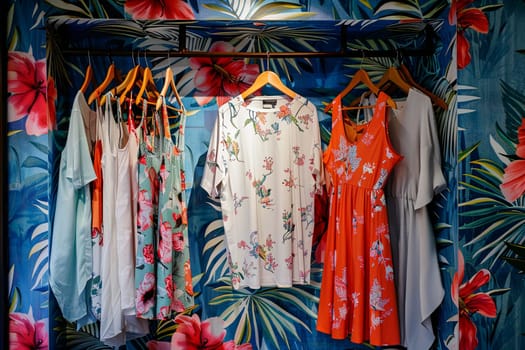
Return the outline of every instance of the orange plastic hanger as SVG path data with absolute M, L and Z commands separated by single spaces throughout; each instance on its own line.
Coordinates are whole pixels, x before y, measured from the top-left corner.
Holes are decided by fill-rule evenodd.
M 338 97 L 344 97 L 349 93 L 357 86 L 362 83 L 372 92 L 377 95 L 379 94 L 380 90 L 376 85 L 374 85 L 366 71 L 363 69 L 359 69 L 353 76 L 351 80 L 348 84 L 338 95 Z M 387 104 L 392 108 L 396 108 L 397 106 L 390 96 L 387 100 Z M 345 107 L 342 109 L 350 109 L 369 108 L 373 106 L 362 107 L 361 105 L 356 107 Z M 333 101 L 325 107 L 324 111 L 327 112 L 331 109 L 333 105 Z
M 89 85 L 89 84 L 93 82 L 93 70 L 91 65 L 90 63 L 87 67 L 84 80 L 80 88 L 80 91 L 85 94 Z
M 171 89 L 176 98 L 177 102 L 182 109 L 183 106 L 182 100 L 179 94 L 175 84 L 173 72 L 170 66 L 166 70 L 164 84 L 157 99 L 156 106 L 156 110 L 159 110 L 162 104 L 162 98 L 167 96 L 168 90 L 171 86 Z M 181 109 L 177 111 L 181 111 L 183 110 Z
M 254 93 L 268 84 L 285 94 L 291 98 L 295 98 L 297 94 L 286 86 L 275 72 L 267 70 L 259 74 L 253 84 L 247 89 L 241 93 L 241 98 L 245 99 Z
M 88 102 L 88 104 L 90 104 L 96 99 L 98 100 L 103 92 L 110 84 L 113 81 L 115 77 L 115 66 L 113 62 L 109 67 L 105 78 L 103 82 L 93 91 L 89 97 Z

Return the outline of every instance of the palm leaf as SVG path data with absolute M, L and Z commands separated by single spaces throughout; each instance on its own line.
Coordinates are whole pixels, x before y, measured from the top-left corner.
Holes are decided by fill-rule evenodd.
M 293 2 L 283 1 L 247 0 L 221 0 L 213 3 L 204 4 L 203 6 L 228 18 L 247 20 L 259 20 L 282 19 L 280 20 L 292 19 L 300 17 L 311 17 L 315 13 L 301 11 L 304 7 Z
M 206 261 L 206 265 L 205 274 L 208 276 L 205 283 L 206 285 L 218 277 L 223 277 L 228 271 L 227 255 L 223 232 L 217 232 L 223 229 L 223 224 L 222 219 L 217 219 L 219 220 L 212 221 L 206 228 L 204 235 L 206 241 L 203 250 L 202 254 Z
M 98 326 L 95 324 L 89 325 L 78 330 L 77 330 L 75 325 L 65 321 L 62 319 L 56 322 L 55 328 L 58 332 L 57 334 L 56 343 L 64 346 L 71 350 L 83 350 L 88 349 L 97 350 L 114 349 L 100 341 L 98 337 Z
M 80 3 L 84 5 L 84 8 L 62 0 L 46 0 L 46 2 L 50 4 L 54 8 L 62 10 L 69 14 L 73 15 L 73 14 L 79 17 L 89 18 L 93 17 L 89 10 L 85 5 L 84 1 L 80 1 Z
M 210 300 L 209 305 L 222 305 L 224 309 L 220 316 L 224 321 L 226 327 L 235 325 L 235 339 L 237 343 L 252 341 L 260 342 L 257 334 L 253 334 L 252 330 L 259 329 L 277 348 L 283 341 L 289 349 L 288 335 L 300 339 L 296 328 L 300 326 L 310 331 L 309 327 L 304 321 L 303 315 L 315 319 L 317 315 L 307 303 L 317 303 L 318 299 L 313 295 L 296 287 L 288 288 L 262 288 L 254 291 L 246 289 L 234 290 L 231 285 L 231 280 L 227 278 L 222 278 L 219 285 L 213 289 L 219 294 Z M 301 317 L 295 314 L 290 310 L 297 310 Z M 255 327 L 258 323 L 260 327 Z
M 9 310 L 7 310 L 11 313 L 16 311 L 19 305 L 18 306 L 20 299 L 20 291 L 16 286 L 13 290 L 13 283 L 15 266 L 13 265 L 12 265 L 9 270 L 8 275 L 8 286 L 9 306 Z
M 162 320 L 164 321 L 159 321 L 157 322 L 157 326 L 156 328 L 153 336 L 155 339 L 162 340 L 170 339 L 170 338 L 176 330 L 177 328 L 177 324 L 172 320 Z
M 505 111 L 505 117 L 506 134 L 513 142 L 517 143 L 517 131 L 521 124 L 522 119 L 525 114 L 525 95 L 519 91 L 513 88 L 509 85 L 503 81 L 501 81 L 502 99 L 503 107 Z
M 421 12 L 423 13 L 423 17 L 426 18 L 439 18 L 439 14 L 444 10 L 448 8 L 449 4 L 449 0 L 429 0 L 427 1 L 418 1 L 420 2 Z
M 230 39 L 230 41 L 237 51 L 244 52 L 292 52 L 301 51 L 316 52 L 317 50 L 313 44 L 326 43 L 335 35 L 327 29 L 322 29 L 315 27 L 293 27 L 282 25 L 266 25 L 261 27 L 228 26 L 226 29 L 214 31 L 211 35 L 224 39 Z M 272 69 L 276 71 L 282 71 L 286 76 L 289 81 L 291 79 L 288 66 L 294 68 L 296 72 L 301 73 L 302 71 L 298 65 L 298 59 L 293 58 L 279 59 L 271 60 Z M 304 59 L 309 65 L 311 61 Z
M 520 273 L 521 273 L 525 272 L 525 245 L 522 245 L 514 243 L 509 242 L 505 242 L 506 246 L 517 256 L 515 257 L 503 256 L 502 259 L 506 261 L 513 266 L 518 269 Z
M 478 142 L 468 148 L 459 152 L 458 158 L 458 162 L 460 162 L 464 160 L 471 155 L 471 153 L 477 149 L 481 142 Z
M 422 18 L 423 15 L 419 7 L 419 1 L 415 0 L 400 0 L 396 1 L 386 0 L 381 0 L 376 6 L 374 10 L 374 15 L 381 18 L 395 19 L 412 18 Z

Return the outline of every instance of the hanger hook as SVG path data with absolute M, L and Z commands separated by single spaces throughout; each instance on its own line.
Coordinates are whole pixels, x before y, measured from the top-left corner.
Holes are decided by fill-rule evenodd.
M 359 68 L 360 70 L 362 69 L 365 57 L 365 51 L 362 49 L 360 49 L 361 53 L 361 60 Z
M 395 64 L 398 68 L 401 64 L 401 52 L 399 48 L 397 48 L 396 51 L 395 62 Z
M 149 63 L 147 59 L 147 50 L 144 50 L 144 56 L 145 64 L 149 69 Z
M 266 53 L 266 66 L 268 67 L 266 67 L 269 72 L 270 68 L 270 53 L 268 50 Z
M 134 52 L 132 48 L 131 50 L 131 54 L 132 62 L 133 66 L 136 66 L 135 61 Z
M 91 56 L 90 53 L 90 49 L 88 49 L 88 65 L 91 66 L 92 66 Z

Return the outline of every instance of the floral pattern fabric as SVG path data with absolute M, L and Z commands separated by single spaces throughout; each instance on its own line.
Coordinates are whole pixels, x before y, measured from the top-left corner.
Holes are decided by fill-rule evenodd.
M 330 212 L 326 242 L 326 250 L 319 305 L 317 330 L 329 334 L 336 339 L 343 339 L 350 335 L 351 341 L 355 343 L 362 343 L 368 341 L 375 346 L 396 345 L 400 342 L 397 305 L 385 196 L 383 189 L 388 175 L 400 157 L 391 146 L 388 138 L 386 124 L 386 94 L 380 93 L 372 118 L 367 124 L 355 125 L 355 139 L 349 139 L 346 135 L 341 106 L 341 97 L 337 97 L 333 102 L 332 136 L 323 157 L 328 177 L 328 184 L 330 196 Z
M 183 164 L 184 126 L 185 113 L 180 114 L 180 126 L 174 143 L 170 134 L 167 118 L 167 111 L 165 103 L 162 109 L 162 126 L 158 136 L 155 129 L 150 133 L 143 132 L 139 147 L 138 176 L 139 184 L 137 222 L 137 255 L 135 273 L 136 302 L 136 316 L 147 319 L 167 319 L 193 305 L 193 293 L 189 254 L 185 200 L 184 192 L 185 190 Z M 153 118 L 159 118 L 158 114 Z
M 314 220 L 314 195 L 318 187 L 321 159 L 320 137 L 316 110 L 312 103 L 299 95 L 292 99 L 268 96 L 245 102 L 240 95 L 220 107 L 210 142 L 205 171 L 201 185 L 210 195 L 220 196 L 233 288 L 249 287 L 255 289 L 265 286 L 289 287 L 293 284 L 308 284 L 310 279 L 310 262 Z

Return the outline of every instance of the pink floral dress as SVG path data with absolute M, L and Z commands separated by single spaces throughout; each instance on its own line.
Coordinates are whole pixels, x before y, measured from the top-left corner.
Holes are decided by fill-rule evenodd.
M 183 164 L 184 130 L 185 115 L 183 111 L 179 116 L 179 127 L 173 142 L 169 127 L 166 104 L 164 102 L 162 112 L 154 115 L 150 134 L 144 126 L 139 148 L 138 177 L 139 182 L 137 224 L 137 255 L 135 273 L 136 303 L 136 315 L 148 319 L 166 319 L 173 318 L 174 314 L 180 312 L 193 305 L 193 295 L 189 255 Z

